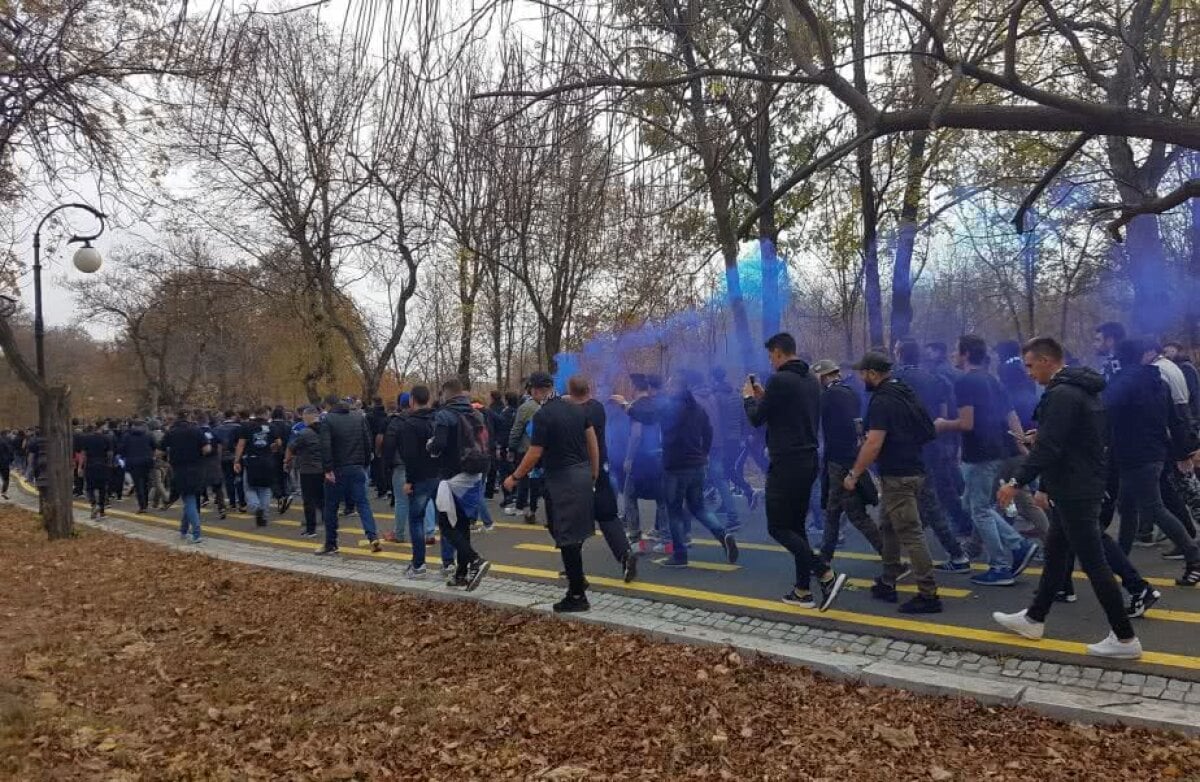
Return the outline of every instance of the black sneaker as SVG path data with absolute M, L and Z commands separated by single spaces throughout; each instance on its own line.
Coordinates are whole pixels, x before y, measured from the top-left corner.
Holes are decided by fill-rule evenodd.
M 285 496 L 280 500 L 279 505 L 279 513 L 282 514 L 286 512 L 290 507 L 293 501 L 291 496 Z
M 317 537 L 317 533 L 314 531 L 303 531 L 299 534 L 301 538 L 312 539 Z
M 1174 546 L 1171 550 L 1163 554 L 1162 553 L 1162 558 L 1166 560 L 1184 561 L 1185 557 L 1184 553 L 1179 546 Z
M 1077 595 L 1074 591 L 1060 590 L 1055 593 L 1054 598 L 1055 602 L 1066 603 L 1073 603 L 1077 602 Z
M 1161 598 L 1161 592 L 1150 587 L 1146 587 L 1140 594 L 1131 596 L 1130 602 L 1127 611 L 1128 618 L 1138 618 L 1144 616 L 1149 609 Z
M 590 605 L 586 595 L 572 595 L 568 594 L 560 601 L 553 604 L 553 612 L 560 613 L 584 612 L 590 610 Z
M 262 527 L 267 525 L 267 522 L 264 511 L 260 510 L 255 512 L 255 526 Z
M 890 585 L 886 584 L 877 578 L 870 588 L 870 593 L 872 597 L 889 603 L 898 603 L 898 593 L 895 587 Z
M 1200 583 L 1200 564 L 1189 564 L 1186 569 L 1183 576 L 1175 580 L 1176 586 L 1193 587 Z
M 625 583 L 629 583 L 635 580 L 637 576 L 637 556 L 631 549 L 626 555 L 623 564 L 623 579 Z
M 461 576 L 456 573 L 452 573 L 448 578 L 446 584 L 449 587 L 468 587 L 469 581 L 466 575 Z
M 847 581 L 848 576 L 844 573 L 840 574 L 836 574 L 831 570 L 828 578 L 820 582 L 822 597 L 819 607 L 820 612 L 826 612 L 832 605 Z
M 227 517 L 227 513 L 226 509 L 222 507 L 218 509 L 218 518 L 221 520 L 225 520 Z M 143 513 L 144 511 L 138 511 Z
M 468 567 L 466 591 L 474 591 L 479 585 L 479 584 L 490 568 L 490 562 L 478 557 Z
M 898 611 L 904 614 L 929 614 L 940 613 L 944 610 L 942 602 L 938 597 L 929 597 L 919 594 L 899 606 Z
M 339 550 L 337 546 L 324 545 L 319 549 L 314 552 L 315 555 L 320 556 L 338 555 Z
M 812 592 L 799 592 L 794 588 L 781 598 L 784 603 L 802 608 L 811 609 L 816 607 L 816 602 Z
M 242 504 L 238 506 L 238 512 L 244 515 L 247 511 L 247 506 L 244 504 Z
M 739 553 L 736 541 L 732 534 L 726 534 L 722 541 L 729 564 L 736 564 L 738 559 Z

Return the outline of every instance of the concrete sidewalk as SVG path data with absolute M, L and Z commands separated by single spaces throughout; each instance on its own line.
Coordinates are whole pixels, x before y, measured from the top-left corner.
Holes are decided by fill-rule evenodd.
M 776 622 L 592 590 L 590 613 L 570 615 L 569 621 L 586 621 L 678 642 L 728 645 L 745 654 L 761 654 L 808 667 L 836 678 L 903 688 L 920 693 L 972 699 L 985 704 L 1023 706 L 1061 719 L 1095 723 L 1117 723 L 1200 735 L 1200 683 L 1092 667 L 1058 664 L 1006 655 L 994 656 L 943 650 L 880 636 L 841 632 L 789 622 Z M 199 545 L 182 544 L 175 530 L 112 517 L 95 523 L 77 511 L 78 523 L 202 556 L 359 583 L 377 585 L 438 599 L 465 599 L 501 607 L 550 613 L 552 603 L 561 597 L 562 586 L 490 577 L 473 594 L 445 586 L 435 575 L 416 581 L 403 578 L 402 567 L 393 562 L 349 557 L 317 558 L 310 553 L 281 550 L 237 541 L 209 538 Z M 21 496 L 17 504 L 30 508 L 32 498 Z

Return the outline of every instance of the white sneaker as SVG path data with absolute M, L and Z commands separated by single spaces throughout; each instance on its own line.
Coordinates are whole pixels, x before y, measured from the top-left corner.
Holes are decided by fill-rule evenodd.
M 505 515 L 510 516 L 516 516 L 518 512 L 515 506 L 507 505 L 502 508 Z
M 1044 623 L 1032 621 L 1027 616 L 1027 610 L 1021 610 L 1020 612 L 1008 614 L 1000 612 L 995 612 L 991 615 L 997 623 L 1009 630 L 1019 635 L 1032 640 L 1041 640 L 1044 633 Z
M 1101 641 L 1087 646 L 1087 651 L 1089 655 L 1114 659 L 1139 659 L 1142 655 L 1142 647 L 1139 639 L 1135 637 L 1129 641 L 1121 642 L 1111 630 L 1107 637 Z

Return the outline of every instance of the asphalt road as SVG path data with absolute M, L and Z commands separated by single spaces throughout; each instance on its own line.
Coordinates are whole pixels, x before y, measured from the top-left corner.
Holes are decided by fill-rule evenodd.
M 831 626 L 841 630 L 919 641 L 927 646 L 1013 654 L 1075 664 L 1101 665 L 1200 681 L 1200 589 L 1176 587 L 1172 580 L 1182 572 L 1182 563 L 1161 559 L 1164 548 L 1134 549 L 1133 562 L 1164 595 L 1153 611 L 1134 623 L 1146 652 L 1141 662 L 1105 664 L 1084 655 L 1084 644 L 1098 640 L 1109 632 L 1083 573 L 1075 573 L 1078 603 L 1054 605 L 1043 642 L 1031 642 L 1000 630 L 990 617 L 993 611 L 1015 611 L 1028 605 L 1041 569 L 1036 561 L 1012 587 L 975 587 L 965 575 L 938 575 L 945 611 L 939 615 L 908 617 L 897 613 L 895 605 L 873 600 L 867 591 L 880 566 L 856 531 L 844 524 L 848 540 L 834 564 L 853 579 L 832 610 L 824 614 L 787 605 L 779 599 L 789 588 L 794 572 L 791 557 L 767 536 L 763 512 L 749 513 L 743 504 L 739 563 L 728 565 L 715 541 L 701 538 L 703 528 L 695 524 L 696 542 L 690 553 L 691 567 L 685 570 L 666 569 L 653 564 L 662 555 L 644 554 L 637 581 L 627 585 L 621 581 L 621 570 L 599 535 L 584 548 L 585 567 L 593 590 L 620 592 L 640 597 L 784 621 Z M 492 561 L 494 575 L 538 581 L 557 580 L 561 562 L 545 527 L 503 515 L 493 501 L 494 531 L 472 535 L 479 552 Z M 222 522 L 211 507 L 201 512 L 205 535 L 234 538 L 251 544 L 314 551 L 321 541 L 299 538 L 301 511 L 298 500 L 282 518 L 271 512 L 268 527 L 255 527 L 252 515 L 232 514 Z M 386 544 L 383 553 L 371 554 L 356 515 L 341 519 L 341 556 L 384 558 L 402 569 L 410 558 L 407 544 Z M 129 498 L 111 507 L 109 516 L 154 525 L 178 524 L 180 507 L 137 516 Z M 392 512 L 386 499 L 373 501 L 381 534 L 392 527 Z M 436 545 L 428 552 L 431 567 L 439 562 Z M 901 600 L 916 587 L 901 583 Z M 930 535 L 930 546 L 937 559 L 941 549 Z M 652 508 L 647 506 L 642 520 L 652 519 Z

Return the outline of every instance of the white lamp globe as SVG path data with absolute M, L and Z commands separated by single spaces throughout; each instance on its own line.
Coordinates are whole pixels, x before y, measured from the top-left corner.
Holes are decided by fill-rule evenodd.
M 100 253 L 90 243 L 86 243 L 76 251 L 74 255 L 73 262 L 76 268 L 81 272 L 90 274 L 95 272 L 102 266 L 102 258 Z

